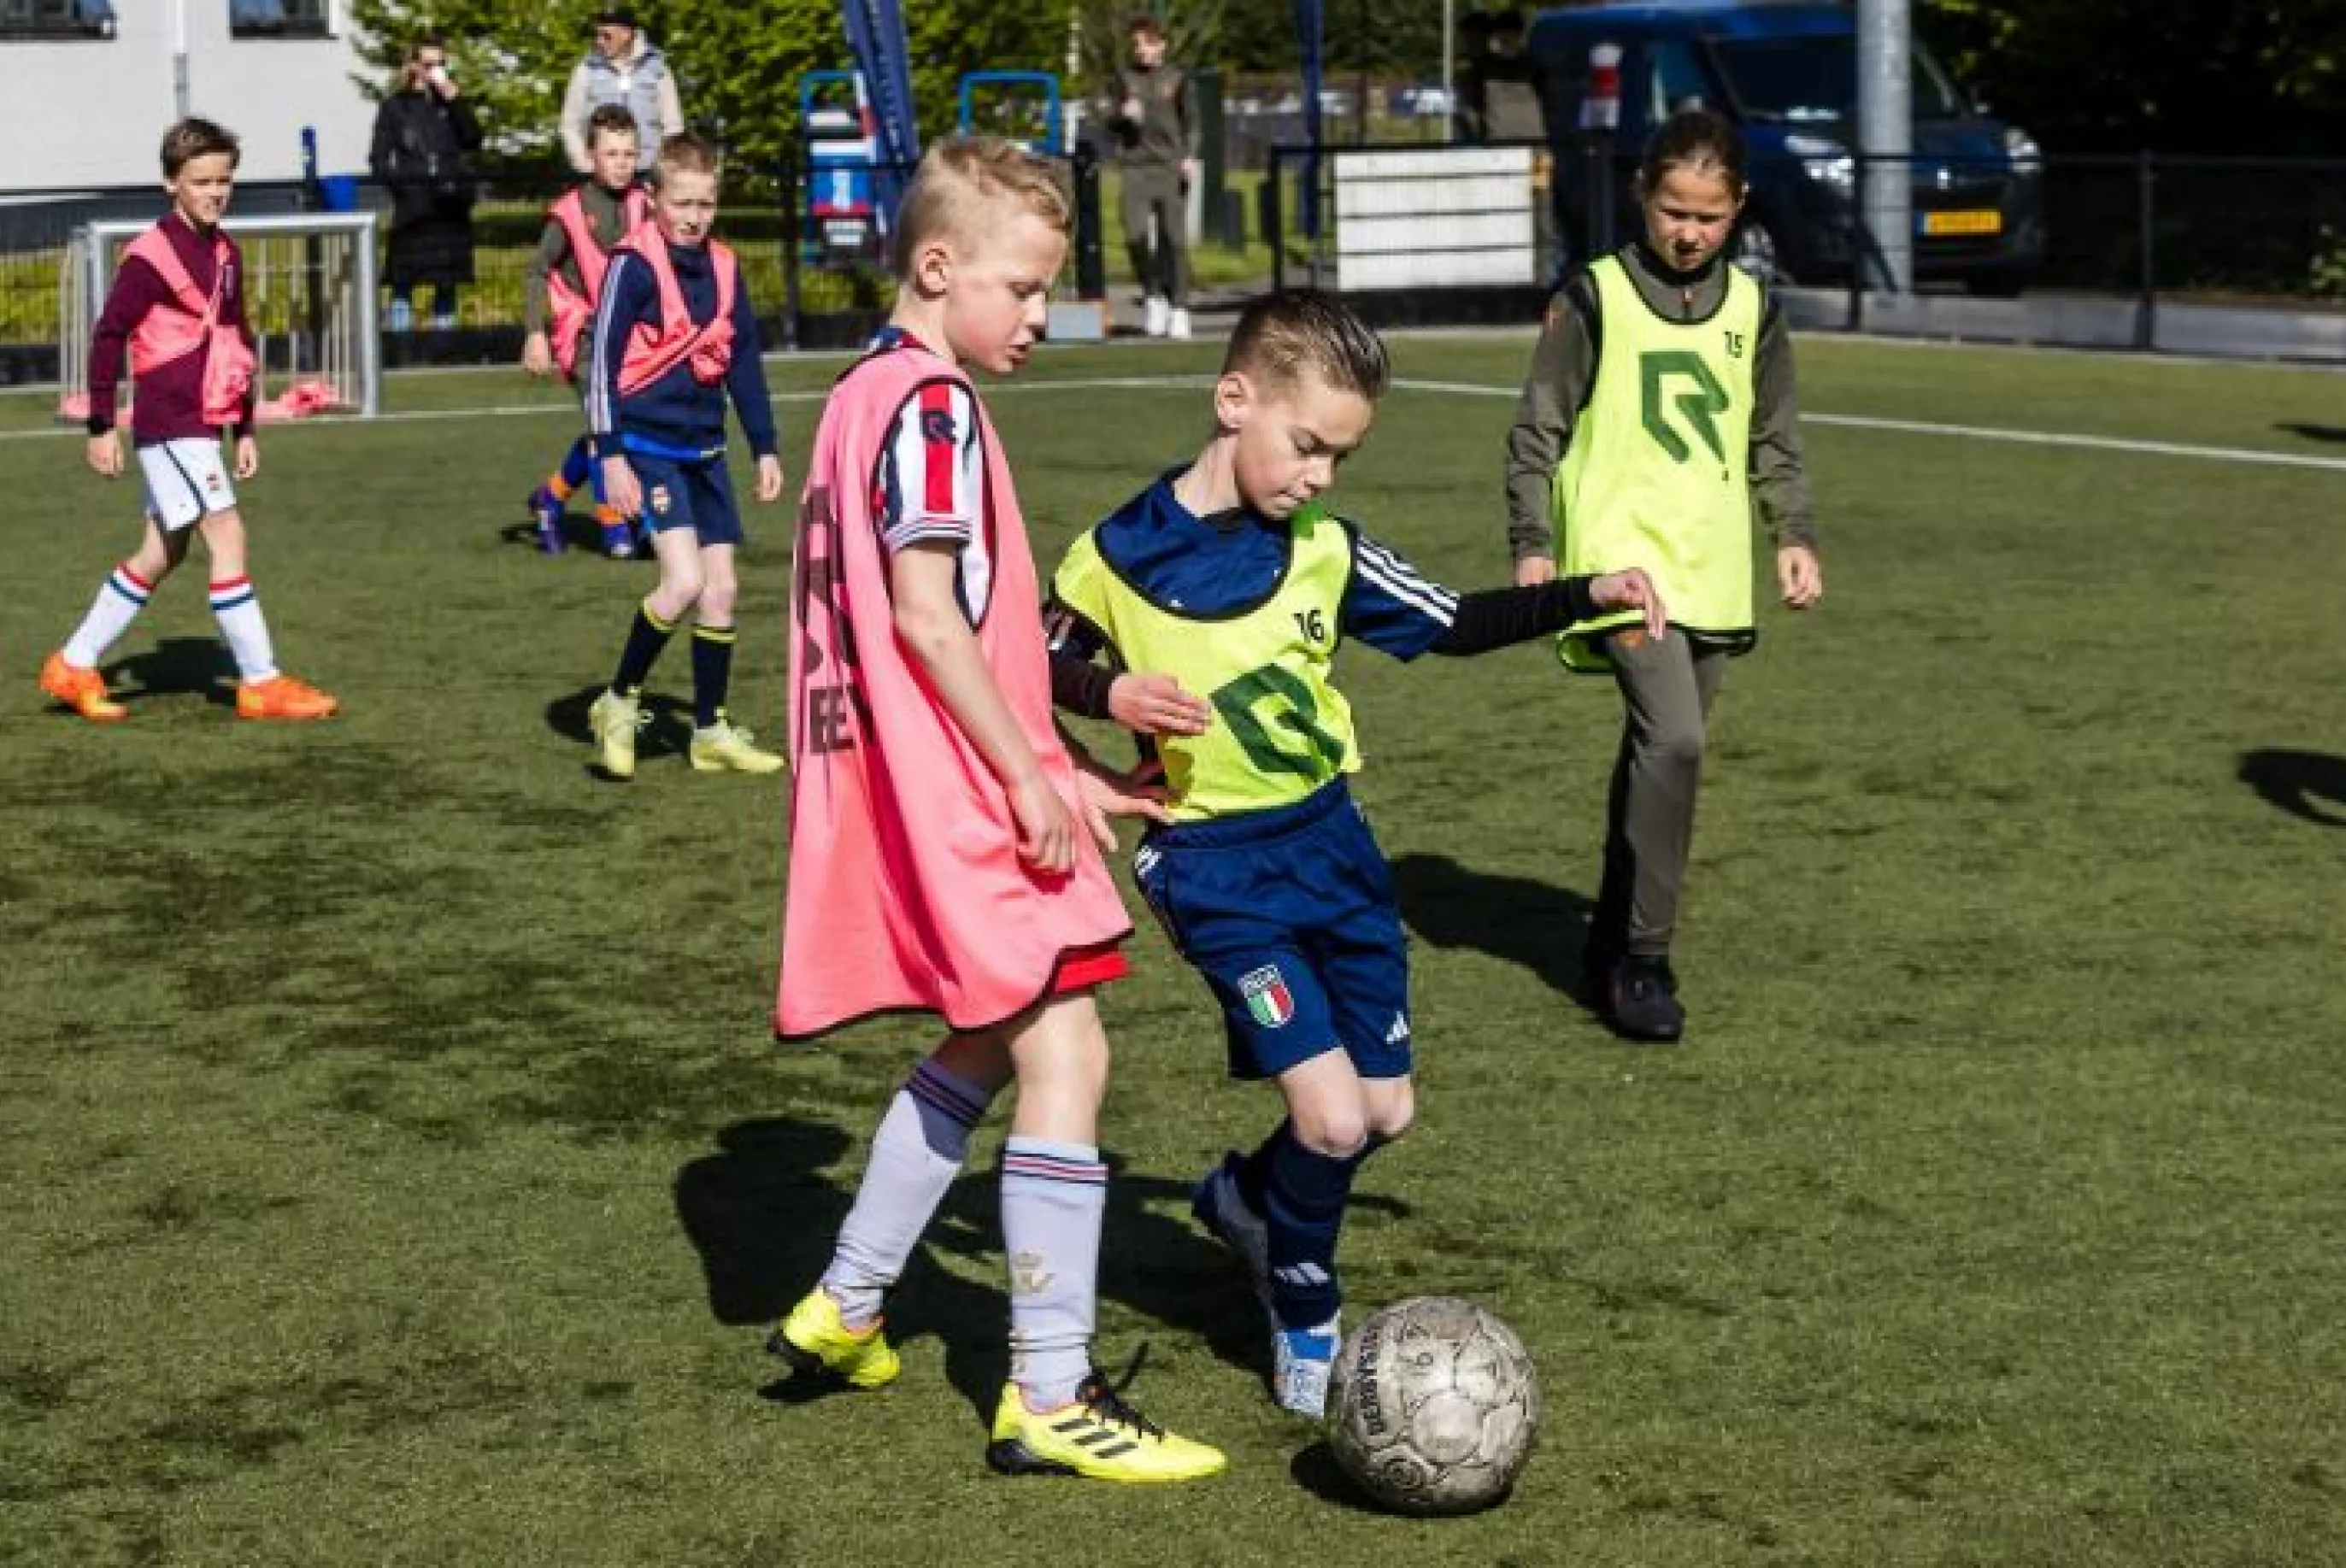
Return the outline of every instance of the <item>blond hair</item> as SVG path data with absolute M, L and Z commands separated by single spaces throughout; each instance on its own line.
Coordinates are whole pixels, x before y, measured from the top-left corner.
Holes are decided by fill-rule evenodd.
M 1386 392 L 1390 378 L 1389 360 L 1380 336 L 1336 296 L 1312 290 L 1300 289 L 1259 297 L 1245 309 L 1228 342 L 1222 374 L 1241 373 L 1272 390 L 1292 388 L 1308 373 L 1329 387 L 1355 394 L 1373 403 Z
M 701 134 L 687 130 L 662 140 L 653 164 L 652 178 L 655 188 L 663 187 L 678 174 L 699 174 L 721 178 L 723 164 L 722 153 L 715 142 Z
M 923 158 L 903 199 L 897 218 L 892 260 L 898 278 L 909 277 L 920 247 L 940 239 L 967 243 L 1013 212 L 1031 214 L 1065 234 L 1072 219 L 1070 198 L 1055 165 L 1001 137 L 988 135 L 947 137 L 932 145 Z

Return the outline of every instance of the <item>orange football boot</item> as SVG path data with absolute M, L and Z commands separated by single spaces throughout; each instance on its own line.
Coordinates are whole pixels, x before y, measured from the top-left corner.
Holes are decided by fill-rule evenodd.
M 294 677 L 281 674 L 264 680 L 240 684 L 237 690 L 236 708 L 239 718 L 249 719 L 306 720 L 330 718 L 339 711 L 338 699 Z
M 61 650 L 49 656 L 39 675 L 39 685 L 45 693 L 87 719 L 102 723 L 118 722 L 128 718 L 128 708 L 109 697 L 104 678 L 95 668 L 81 668 L 67 664 Z

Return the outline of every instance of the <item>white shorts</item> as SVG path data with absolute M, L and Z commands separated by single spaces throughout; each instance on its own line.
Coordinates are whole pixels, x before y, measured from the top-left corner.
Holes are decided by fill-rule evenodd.
M 206 514 L 230 511 L 238 504 L 219 442 L 208 438 L 184 438 L 136 448 L 153 514 L 166 532 L 178 532 L 196 523 Z

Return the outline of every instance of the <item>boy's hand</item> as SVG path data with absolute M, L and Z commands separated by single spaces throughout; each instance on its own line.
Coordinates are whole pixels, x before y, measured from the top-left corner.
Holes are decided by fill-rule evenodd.
M 107 479 L 118 478 L 124 470 L 124 456 L 116 431 L 110 431 L 88 437 L 87 448 L 87 462 L 94 472 Z
M 1633 568 L 1594 577 L 1590 584 L 1590 596 L 1598 607 L 1607 610 L 1636 609 L 1643 611 L 1646 633 L 1657 642 L 1665 639 L 1667 633 L 1667 609 L 1661 596 L 1643 569 Z
M 1074 864 L 1074 827 L 1065 803 L 1038 768 L 1009 789 L 1008 798 L 1019 832 L 1018 855 L 1023 861 L 1039 871 L 1064 876 Z
M 624 454 L 614 453 L 603 459 L 606 501 L 624 518 L 632 520 L 641 517 L 643 497 L 638 481 Z
M 1122 774 L 1096 765 L 1078 768 L 1077 779 L 1085 823 L 1103 854 L 1114 852 L 1117 847 L 1110 817 L 1137 817 L 1159 823 L 1171 823 L 1166 787 L 1160 782 L 1161 769 L 1153 762 Z
M 1518 587 L 1536 586 L 1555 580 L 1556 574 L 1556 561 L 1550 556 L 1530 555 L 1516 561 L 1514 570 L 1514 585 Z
M 529 333 L 525 340 L 521 366 L 528 375 L 541 378 L 553 376 L 556 367 L 546 334 L 541 331 Z
M 1779 548 L 1777 555 L 1777 573 L 1783 603 L 1794 610 L 1803 610 L 1816 604 L 1822 596 L 1824 590 L 1821 562 L 1813 548 L 1798 545 L 1788 545 Z
M 768 454 L 758 457 L 755 494 L 759 503 L 771 504 L 782 496 L 785 482 L 784 471 L 778 455 Z
M 1175 677 L 1159 674 L 1124 674 L 1114 678 L 1109 690 L 1110 718 L 1126 728 L 1143 735 L 1201 735 L 1211 722 L 1211 703 L 1185 690 Z
M 260 466 L 257 439 L 250 433 L 236 437 L 233 458 L 233 477 L 240 482 L 251 479 L 257 475 Z

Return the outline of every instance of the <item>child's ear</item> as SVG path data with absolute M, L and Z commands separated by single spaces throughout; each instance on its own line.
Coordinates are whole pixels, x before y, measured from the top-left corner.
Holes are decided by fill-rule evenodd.
M 923 242 L 915 252 L 913 272 L 914 283 L 921 293 L 940 298 L 949 290 L 954 261 L 949 248 L 941 239 Z
M 1253 405 L 1253 390 L 1248 378 L 1241 372 L 1229 372 L 1219 377 L 1214 392 L 1214 406 L 1218 427 L 1224 433 L 1234 433 L 1242 428 Z

